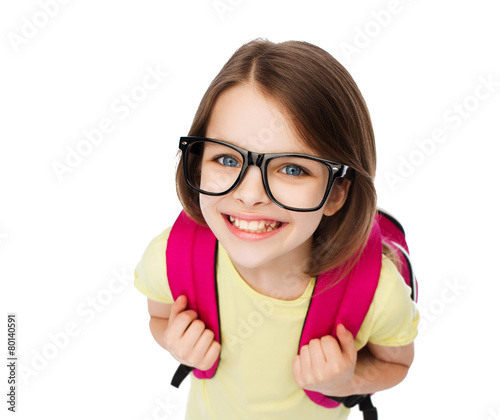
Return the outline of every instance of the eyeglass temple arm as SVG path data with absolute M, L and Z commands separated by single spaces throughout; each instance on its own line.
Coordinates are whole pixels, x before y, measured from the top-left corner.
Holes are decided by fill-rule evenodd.
M 346 165 L 343 165 L 342 169 L 339 171 L 337 176 L 341 178 L 349 180 L 353 180 L 355 176 L 355 170 L 352 168 Z

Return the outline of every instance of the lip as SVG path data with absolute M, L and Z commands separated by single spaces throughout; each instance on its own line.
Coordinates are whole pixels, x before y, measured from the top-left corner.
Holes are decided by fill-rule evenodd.
M 245 214 L 232 212 L 230 213 L 221 213 L 221 216 L 226 224 L 227 228 L 232 234 L 241 239 L 253 241 L 266 239 L 279 233 L 283 229 L 285 228 L 288 223 L 281 221 L 277 219 L 266 217 L 262 215 L 250 214 Z M 254 220 L 262 220 L 274 222 L 274 221 L 282 223 L 280 224 L 282 225 L 278 228 L 268 232 L 257 233 L 247 232 L 240 230 L 231 224 L 229 220 L 228 215 L 238 219 L 242 219 L 251 221 Z

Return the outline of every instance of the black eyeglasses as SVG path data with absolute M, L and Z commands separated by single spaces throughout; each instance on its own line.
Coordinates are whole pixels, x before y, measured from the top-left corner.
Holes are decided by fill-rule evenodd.
M 182 151 L 184 176 L 189 187 L 200 193 L 213 196 L 219 196 L 227 194 L 236 188 L 244 177 L 249 165 L 255 165 L 260 169 L 265 190 L 270 199 L 277 205 L 290 211 L 306 212 L 318 210 L 325 204 L 336 178 L 353 179 L 355 171 L 349 166 L 309 155 L 288 153 L 256 153 L 219 140 L 201 137 L 181 137 L 179 147 Z

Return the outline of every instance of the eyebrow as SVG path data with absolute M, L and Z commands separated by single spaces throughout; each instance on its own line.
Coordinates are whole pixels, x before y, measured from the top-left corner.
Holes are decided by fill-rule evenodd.
M 302 155 L 321 158 L 322 157 L 317 155 L 319 154 L 314 153 L 310 153 L 306 151 L 289 151 L 267 152 L 259 152 L 252 150 L 248 149 L 246 144 L 244 145 L 235 144 L 235 143 L 231 141 L 224 138 L 209 137 L 205 136 L 204 138 L 211 139 L 224 142 L 228 144 L 233 146 L 242 148 L 253 153 L 262 154 L 273 154 L 277 153 L 294 155 Z
M 236 147 L 239 147 L 249 151 L 251 151 L 245 147 L 247 145 L 241 146 L 243 145 L 236 144 L 232 141 L 225 138 L 213 137 L 209 137 L 205 136 L 204 138 L 220 141 Z

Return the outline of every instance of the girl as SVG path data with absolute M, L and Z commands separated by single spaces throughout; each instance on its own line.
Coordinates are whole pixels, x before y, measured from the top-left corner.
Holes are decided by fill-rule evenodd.
M 417 333 L 418 314 L 410 296 L 410 292 L 391 260 L 384 255 L 378 285 L 370 308 L 356 337 L 342 325 L 338 325 L 335 338 L 329 335 L 311 341 L 297 352 L 297 347 L 317 276 L 337 266 L 346 273 L 353 267 L 369 236 L 376 210 L 374 137 L 368 110 L 356 85 L 346 70 L 325 51 L 311 44 L 293 41 L 278 43 L 257 39 L 238 49 L 210 85 L 201 102 L 188 136 L 181 139 L 182 156 L 177 171 L 178 196 L 187 214 L 198 223 L 209 227 L 218 240 L 217 265 L 217 283 L 222 345 L 214 340 L 214 334 L 188 305 L 186 296 L 172 299 L 165 268 L 165 251 L 170 230 L 166 230 L 150 243 L 136 269 L 136 287 L 147 296 L 151 331 L 156 341 L 181 363 L 202 370 L 209 369 L 220 356 L 218 370 L 212 379 L 192 379 L 186 419 L 345 419 L 350 411 L 342 404 L 335 408 L 326 408 L 310 400 L 303 390 L 309 390 L 336 397 L 371 393 L 392 387 L 404 379 L 413 360 L 413 342 Z

